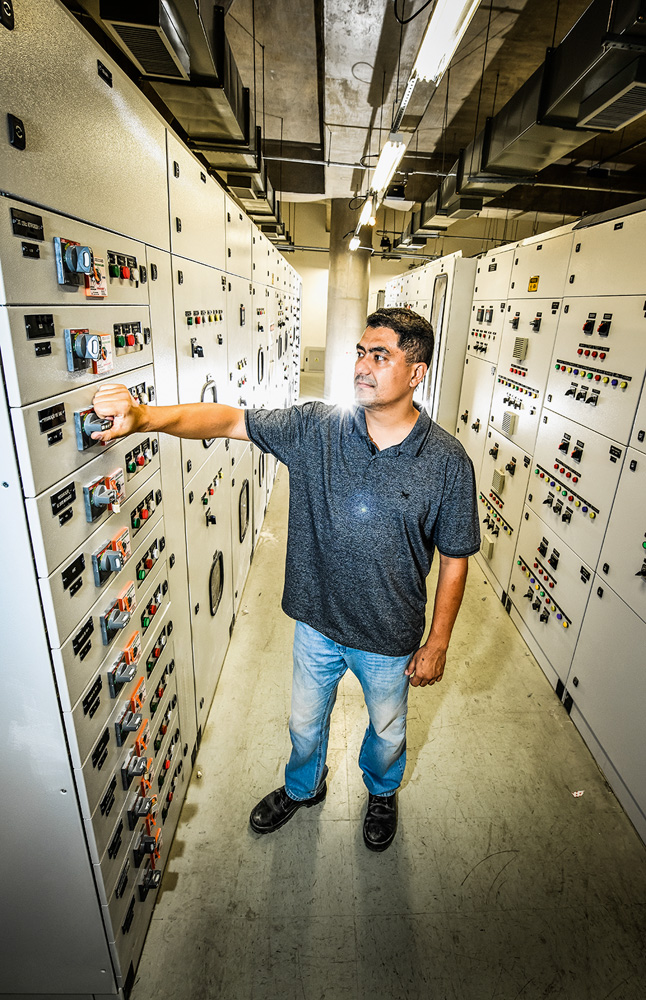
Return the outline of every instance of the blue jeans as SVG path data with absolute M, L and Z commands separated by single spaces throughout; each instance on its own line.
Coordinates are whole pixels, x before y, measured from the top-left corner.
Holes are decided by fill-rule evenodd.
M 290 727 L 292 752 L 285 771 L 285 787 L 291 798 L 300 801 L 313 797 L 322 779 L 327 751 L 331 715 L 340 681 L 349 667 L 361 684 L 369 716 L 369 724 L 364 737 L 359 757 L 359 763 L 368 792 L 380 796 L 392 795 L 400 785 L 406 762 L 406 719 L 409 679 L 404 673 L 412 655 L 392 657 L 363 651 L 343 646 L 334 642 L 304 623 L 296 622 L 293 652 L 294 667 Z

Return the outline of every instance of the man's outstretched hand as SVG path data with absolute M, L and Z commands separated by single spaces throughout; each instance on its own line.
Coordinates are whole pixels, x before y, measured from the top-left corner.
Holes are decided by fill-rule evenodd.
M 112 427 L 102 432 L 96 432 L 92 434 L 93 439 L 104 442 L 125 436 L 137 430 L 142 428 L 144 412 L 146 408 L 135 399 L 124 385 L 114 384 L 105 384 L 99 388 L 93 399 L 93 409 L 99 417 L 112 419 Z

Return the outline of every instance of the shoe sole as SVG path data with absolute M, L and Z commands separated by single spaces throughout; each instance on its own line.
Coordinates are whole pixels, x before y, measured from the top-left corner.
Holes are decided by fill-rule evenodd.
M 364 835 L 364 843 L 367 848 L 371 851 L 376 853 L 380 853 L 386 850 L 390 847 L 394 840 L 395 835 L 394 833 L 390 840 L 388 840 L 385 844 L 381 845 L 377 845 L 373 844 L 367 840 Z
M 275 832 L 284 826 L 295 814 L 301 807 L 309 808 L 318 804 L 325 799 L 327 792 L 327 785 L 325 785 L 322 792 L 318 793 L 313 799 L 300 802 L 298 806 L 276 825 L 269 828 L 258 828 L 250 818 L 250 826 L 253 831 L 260 835 L 269 834 Z

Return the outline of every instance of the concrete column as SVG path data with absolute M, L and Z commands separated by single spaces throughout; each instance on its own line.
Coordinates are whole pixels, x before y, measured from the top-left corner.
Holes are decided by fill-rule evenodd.
M 353 369 L 356 344 L 364 331 L 368 305 L 371 250 L 359 249 L 353 252 L 349 251 L 349 232 L 354 233 L 358 218 L 358 212 L 348 209 L 348 199 L 332 199 L 331 213 L 325 368 L 324 397 L 331 402 L 349 403 L 353 401 Z M 372 245 L 372 230 L 365 226 L 361 234 L 362 246 Z

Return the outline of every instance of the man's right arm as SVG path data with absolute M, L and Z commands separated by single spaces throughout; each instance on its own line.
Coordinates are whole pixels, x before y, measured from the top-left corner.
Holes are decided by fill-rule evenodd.
M 137 431 L 150 432 L 160 431 L 183 438 L 202 439 L 217 437 L 249 440 L 245 425 L 244 410 L 216 403 L 198 403 L 167 406 L 149 406 L 136 400 L 124 385 L 107 384 L 100 387 L 93 399 L 93 408 L 99 417 L 112 420 L 112 427 L 102 432 L 93 434 L 95 440 L 106 442 Z

